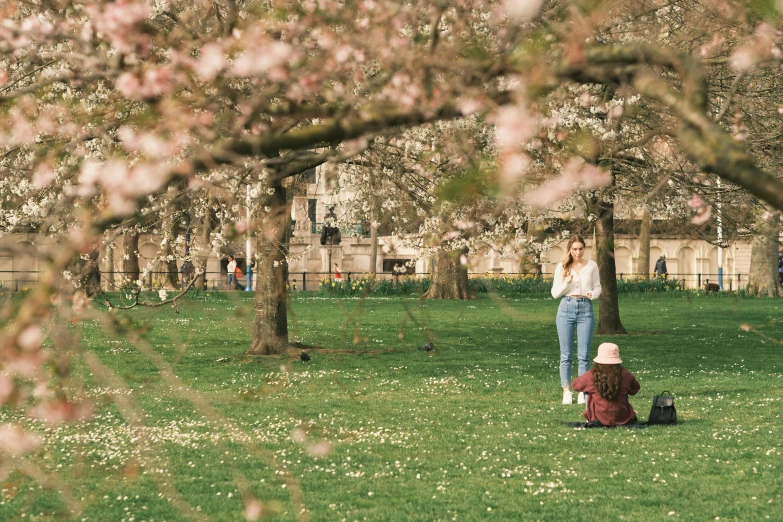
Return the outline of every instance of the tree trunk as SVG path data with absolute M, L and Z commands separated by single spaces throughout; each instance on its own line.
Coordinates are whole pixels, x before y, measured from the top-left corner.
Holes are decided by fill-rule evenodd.
M 123 282 L 120 287 L 133 286 L 139 280 L 140 272 L 138 255 L 139 235 L 136 231 L 130 231 L 123 236 L 123 247 L 122 278 Z
M 373 199 L 372 203 L 371 216 L 371 221 L 370 225 L 371 229 L 371 234 L 370 236 L 371 246 L 369 267 L 370 277 L 375 280 L 377 268 L 378 231 L 377 223 L 378 217 L 376 202 Z
M 108 290 L 113 291 L 115 290 L 115 284 L 114 247 L 114 243 L 109 243 L 107 246 L 108 250 L 107 254 L 108 260 Z
M 462 251 L 438 251 L 435 260 L 431 277 L 431 285 L 426 297 L 429 299 L 457 299 L 464 300 L 468 298 L 468 274 L 467 265 L 462 265 L 461 260 L 461 256 L 466 253 Z
M 201 220 L 194 235 L 194 239 L 195 243 L 194 248 L 190 251 L 193 265 L 198 272 L 193 288 L 204 291 L 208 290 L 207 258 L 210 251 L 210 235 L 212 227 L 211 211 L 212 199 L 210 198 L 207 203 L 204 215 Z
M 75 258 L 70 267 L 70 270 L 74 275 L 85 295 L 89 298 L 96 296 L 100 291 L 101 274 L 99 265 L 100 259 L 100 251 L 96 248 L 88 254 L 86 258 L 80 256 Z
M 751 263 L 750 267 L 748 291 L 759 297 L 777 297 L 781 295 L 781 289 L 778 278 L 778 254 L 780 223 L 780 214 L 776 212 L 766 223 L 759 218 L 757 225 L 757 235 L 752 240 Z
M 260 256 L 257 263 L 256 295 L 253 336 L 249 352 L 255 354 L 263 355 L 280 354 L 288 348 L 287 309 L 287 292 L 288 268 L 285 257 L 288 249 L 290 209 L 286 196 L 286 191 L 280 180 L 272 182 L 271 188 L 275 191 L 268 198 L 266 205 L 273 209 L 264 228 L 258 236 L 257 249 Z
M 647 279 L 649 280 L 651 271 L 650 254 L 650 244 L 651 218 L 649 209 L 645 207 L 642 216 L 641 223 L 641 227 L 639 235 L 639 253 L 637 273 L 640 278 Z
M 596 222 L 597 234 L 597 261 L 602 291 L 599 298 L 600 306 L 597 334 L 627 334 L 620 320 L 614 249 L 615 245 L 614 230 L 614 206 L 612 202 L 594 198 L 594 212 L 598 218 Z
M 167 241 L 165 246 L 166 262 L 167 281 L 173 288 L 178 289 L 180 288 L 179 277 L 179 272 L 176 259 L 173 255 L 172 242 L 173 239 L 176 235 L 174 223 L 170 223 L 169 229 L 169 233 L 171 240 Z

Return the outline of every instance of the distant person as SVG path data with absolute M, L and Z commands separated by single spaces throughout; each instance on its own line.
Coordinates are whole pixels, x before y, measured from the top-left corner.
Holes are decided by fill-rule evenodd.
M 584 393 L 588 396 L 586 409 L 583 415 L 588 422 L 608 427 L 631 424 L 637 422 L 637 416 L 628 399 L 628 395 L 635 395 L 640 389 L 640 385 L 636 378 L 627 370 L 621 366 L 622 361 L 619 356 L 619 347 L 612 343 L 602 343 L 598 348 L 598 356 L 593 359 L 594 364 L 591 370 L 575 379 L 573 383 L 573 388 Z
M 668 273 L 665 257 L 662 254 L 657 261 L 655 267 L 654 271 L 657 277 L 667 277 Z
M 241 268 L 238 266 L 236 266 L 234 274 L 235 276 L 235 289 L 244 291 L 246 287 L 239 283 L 239 279 L 244 276 L 243 275 Z
M 341 273 L 337 264 L 338 263 L 334 263 L 333 267 L 334 269 L 334 275 L 335 281 L 340 282 L 342 281 L 342 278 Z
M 236 274 L 237 264 L 235 260 L 234 256 L 228 255 L 227 276 L 227 289 L 232 290 L 236 282 Z
M 186 259 L 183 263 L 181 267 L 181 271 L 183 278 L 183 282 L 186 284 L 190 282 L 193 278 L 195 274 L 195 267 L 190 259 Z
M 593 336 L 594 318 L 592 300 L 599 297 L 601 290 L 598 265 L 593 261 L 583 259 L 586 242 L 578 235 L 572 235 L 567 244 L 565 257 L 555 270 L 551 294 L 554 299 L 562 297 L 557 311 L 556 324 L 560 347 L 560 378 L 563 391 L 563 404 L 571 404 L 573 399 L 570 387 L 574 349 L 574 335 L 576 332 L 577 342 L 578 376 L 589 371 L 591 345 Z M 579 393 L 577 401 L 580 405 L 585 403 L 584 393 Z
M 778 265 L 779 281 L 782 286 L 783 284 L 783 252 L 779 250 L 778 255 Z

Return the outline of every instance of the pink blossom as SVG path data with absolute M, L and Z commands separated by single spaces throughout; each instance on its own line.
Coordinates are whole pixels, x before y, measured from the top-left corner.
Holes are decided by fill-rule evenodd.
M 17 339 L 17 343 L 19 347 L 26 351 L 31 351 L 40 347 L 42 342 L 42 335 L 40 327 L 37 325 L 29 325 L 18 334 Z
M 294 51 L 292 46 L 283 42 L 275 42 L 268 45 L 251 50 L 247 49 L 236 59 L 231 70 L 232 75 L 237 76 L 254 76 L 262 74 L 273 68 L 285 65 L 292 58 Z
M 334 35 L 332 31 L 328 29 L 322 28 L 317 28 L 312 31 L 312 36 L 315 40 L 319 47 L 325 49 L 329 49 L 334 46 L 335 42 Z
M 79 253 L 85 254 L 93 251 L 99 244 L 98 238 L 88 229 L 86 229 L 79 227 L 74 227 L 69 230 L 68 238 L 69 242 L 74 246 Z
M 0 426 L 0 451 L 8 455 L 18 455 L 30 452 L 40 444 L 40 438 L 36 435 L 25 431 L 19 426 L 15 424 L 5 424 Z
M 621 105 L 613 105 L 609 110 L 607 116 L 610 119 L 618 119 L 622 116 L 623 112 L 623 106 Z
M 738 72 L 746 72 L 751 70 L 756 64 L 759 58 L 759 57 L 754 47 L 744 46 L 736 50 L 731 56 L 729 60 L 730 65 Z
M 41 189 L 49 185 L 55 178 L 55 171 L 51 164 L 47 162 L 43 162 L 36 166 L 33 172 L 33 179 L 32 177 L 33 184 L 37 189 Z
M 705 203 L 701 196 L 697 194 L 694 194 L 689 200 L 687 205 L 691 208 L 700 208 L 705 206 Z
M 525 106 L 517 105 L 510 105 L 502 107 L 496 111 L 492 118 L 492 122 L 496 125 L 496 140 L 498 148 L 502 151 L 521 147 L 536 133 L 537 122 L 528 112 Z
M 306 450 L 308 454 L 314 457 L 323 457 L 329 454 L 333 450 L 333 446 L 331 442 L 327 441 L 321 441 L 307 447 Z
M 38 350 L 18 355 L 5 362 L 4 369 L 10 375 L 17 375 L 29 379 L 34 379 L 40 372 L 43 365 L 49 357 L 45 350 Z
M 335 60 L 339 63 L 345 63 L 350 57 L 353 51 L 352 47 L 348 45 L 343 44 L 336 49 L 334 53 Z
M 692 217 L 691 222 L 697 225 L 703 224 L 709 220 L 711 216 L 711 206 L 705 206 L 707 207 L 700 208 L 694 216 Z
M 551 206 L 568 196 L 580 190 L 590 190 L 611 184 L 611 176 L 609 172 L 587 163 L 582 158 L 575 158 L 570 160 L 561 173 L 557 178 L 545 182 L 533 191 L 526 195 L 525 200 L 530 205 L 543 208 Z
M 135 75 L 129 72 L 123 72 L 118 78 L 115 84 L 115 88 L 121 92 L 126 98 L 133 99 L 137 99 L 141 97 L 141 83 Z
M 479 98 L 475 98 L 459 97 L 456 102 L 457 107 L 462 115 L 469 115 L 478 112 L 484 108 L 484 103 Z
M 704 44 L 699 48 L 699 52 L 702 57 L 708 57 L 714 54 L 720 47 L 724 43 L 725 39 L 721 34 L 715 33 L 710 42 Z
M 4 69 L 0 69 L 0 86 L 4 86 L 8 83 L 9 77 L 8 72 Z
M 90 405 L 83 403 L 78 404 L 64 400 L 57 400 L 38 404 L 32 409 L 30 413 L 32 417 L 46 421 L 49 425 L 55 425 L 67 421 L 73 421 L 82 420 L 90 416 L 91 412 Z
M 119 0 L 119 1 L 102 4 L 103 10 L 95 4 L 85 6 L 86 12 L 92 17 L 96 31 L 100 32 L 102 37 L 108 40 L 114 49 L 127 55 L 137 50 L 145 54 L 150 45 L 150 38 L 136 29 L 136 25 L 149 18 L 152 13 L 150 6 L 144 2 L 135 2 L 127 0 Z
M 501 153 L 501 158 L 500 183 L 504 190 L 510 192 L 516 184 L 525 174 L 530 167 L 532 162 L 530 158 L 527 154 L 520 152 Z
M 199 124 L 205 127 L 209 127 L 214 124 L 215 118 L 214 113 L 210 111 L 204 111 L 199 114 L 197 120 Z
M 530 20 L 536 16 L 540 10 L 544 0 L 504 0 L 504 8 L 509 17 L 521 21 L 526 21 Z
M 172 79 L 172 71 L 167 67 L 156 67 L 145 70 L 142 79 L 142 95 L 145 97 L 155 97 L 169 94 L 173 91 L 174 87 Z
M 591 106 L 592 104 L 592 96 L 587 92 L 583 92 L 580 96 L 580 104 L 583 108 L 587 108 Z
M 23 145 L 31 143 L 35 140 L 36 133 L 34 125 L 19 111 L 15 109 L 10 112 L 11 118 L 10 126 L 11 130 L 10 139 L 10 144 L 15 145 Z
M 267 513 L 266 507 L 259 501 L 253 498 L 251 498 L 245 502 L 245 506 L 243 514 L 247 521 L 256 521 Z
M 226 67 L 227 63 L 222 47 L 216 43 L 210 43 L 201 48 L 199 58 L 193 66 L 194 70 L 203 81 L 210 82 L 215 79 L 220 72 Z

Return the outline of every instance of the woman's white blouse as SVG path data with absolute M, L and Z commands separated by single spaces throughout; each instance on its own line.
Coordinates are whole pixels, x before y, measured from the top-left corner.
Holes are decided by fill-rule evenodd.
M 599 297 L 601 290 L 598 265 L 590 259 L 580 273 L 576 273 L 572 267 L 571 274 L 574 276 L 570 282 L 564 281 L 563 276 L 564 271 L 562 263 L 558 264 L 555 270 L 551 293 L 554 298 L 559 298 L 565 296 L 574 296 L 578 295 L 585 296 L 591 291 L 593 300 Z

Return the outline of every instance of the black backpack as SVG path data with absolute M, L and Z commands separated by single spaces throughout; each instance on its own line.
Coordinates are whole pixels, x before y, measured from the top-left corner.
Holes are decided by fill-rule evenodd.
M 665 425 L 677 423 L 677 416 L 676 409 L 674 405 L 673 397 L 669 391 L 665 390 L 659 396 L 654 396 L 651 411 L 647 423 L 648 425 L 663 424 Z

